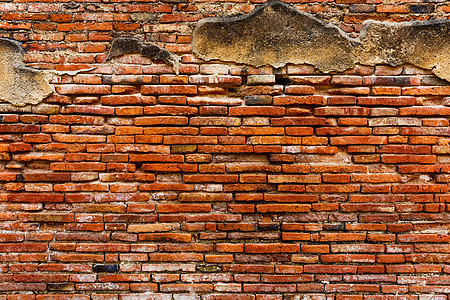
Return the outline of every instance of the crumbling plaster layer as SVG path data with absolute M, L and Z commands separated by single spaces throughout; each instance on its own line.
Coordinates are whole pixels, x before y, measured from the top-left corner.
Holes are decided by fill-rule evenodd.
M 367 21 L 363 23 L 363 28 L 360 35 L 358 47 L 353 50 L 355 62 L 368 65 L 385 64 L 396 66 L 406 64 L 411 64 L 422 68 L 431 70 L 437 76 L 450 82 L 450 20 L 440 20 L 438 21 L 410 22 L 393 23 L 374 21 Z
M 16 106 L 25 106 L 29 104 L 37 104 L 50 95 L 53 91 L 53 90 L 44 77 L 44 75 L 41 71 L 26 67 L 22 60 L 23 60 L 24 50 L 19 42 L 7 39 L 0 38 L 0 100 L 8 102 Z
M 343 71 L 352 67 L 357 63 L 367 65 L 386 64 L 394 66 L 405 64 L 412 64 L 425 69 L 431 69 L 435 75 L 450 82 L 450 20 L 436 21 L 392 23 L 373 21 L 364 22 L 360 37 L 352 39 L 336 26 L 322 21 L 307 13 L 298 10 L 282 2 L 272 1 L 260 6 L 247 15 L 203 19 L 198 23 L 193 35 L 193 52 L 206 61 L 215 59 L 257 66 L 270 65 L 274 67 L 281 67 L 289 63 L 296 64 L 311 64 L 323 72 Z
M 141 43 L 138 39 L 131 37 L 121 37 L 113 40 L 111 46 L 110 50 L 106 59 L 107 60 L 126 54 L 133 53 L 139 53 L 142 55 L 152 59 L 161 60 L 173 67 L 175 73 L 178 74 L 179 68 L 180 57 L 156 45 L 148 45 Z

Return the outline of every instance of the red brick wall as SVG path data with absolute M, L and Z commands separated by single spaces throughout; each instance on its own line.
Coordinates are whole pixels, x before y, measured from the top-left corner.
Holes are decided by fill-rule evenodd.
M 232 2 L 140 1 L 35 2 L 19 1 L 0 2 L 0 36 L 22 41 L 27 51 L 24 62 L 39 69 L 66 71 L 97 68 L 80 74 L 50 76 L 56 92 L 40 105 L 23 107 L 0 104 L 0 188 L 0 300 L 101 299 L 187 299 L 292 300 L 296 299 L 373 300 L 391 299 L 444 300 L 450 292 L 449 184 L 450 180 L 450 85 L 427 71 L 408 66 L 360 66 L 340 74 L 321 74 L 309 66 L 288 66 L 280 69 L 247 67 L 226 63 L 199 61 L 191 52 L 191 33 L 197 21 L 207 16 L 249 12 L 256 4 L 243 1 Z M 338 0 L 333 2 L 292 1 L 298 9 L 317 14 L 320 19 L 337 22 L 343 30 L 356 35 L 365 19 L 397 21 L 448 18 L 450 11 L 448 2 Z M 169 65 L 134 54 L 103 63 L 113 37 L 134 36 L 183 56 L 178 77 Z

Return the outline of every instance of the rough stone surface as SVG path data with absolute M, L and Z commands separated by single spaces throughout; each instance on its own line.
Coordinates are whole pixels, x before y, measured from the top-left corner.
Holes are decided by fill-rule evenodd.
M 217 59 L 225 61 L 232 61 L 257 66 L 270 65 L 276 67 L 282 67 L 288 63 L 299 64 L 312 64 L 323 72 L 338 71 L 343 71 L 354 66 L 354 60 L 351 54 L 352 42 L 338 27 L 324 22 L 306 13 L 297 10 L 281 2 L 272 1 L 257 8 L 248 15 L 204 19 L 199 22 L 194 32 L 193 39 L 193 51 L 200 57 L 206 60 Z
M 450 81 L 450 21 L 446 20 L 435 21 L 394 23 L 373 21 L 365 21 L 360 36 L 356 39 L 351 39 L 336 26 L 322 21 L 307 13 L 299 11 L 288 5 L 277 1 L 273 1 L 260 6 L 247 15 L 211 18 L 201 20 L 194 31 L 193 40 L 193 51 L 201 58 L 207 60 L 217 59 L 256 66 L 270 65 L 274 67 L 281 67 L 287 64 L 311 64 L 323 72 L 343 71 L 352 67 L 357 63 L 367 65 L 386 64 L 394 66 L 409 64 L 431 70 L 439 77 Z
M 110 50 L 107 57 L 107 60 L 126 54 L 135 53 L 139 53 L 149 58 L 157 60 L 161 60 L 170 65 L 173 66 L 174 71 L 178 74 L 180 58 L 176 55 L 156 45 L 148 45 L 141 43 L 138 39 L 129 37 L 121 37 L 113 40 L 111 46 Z
M 412 22 L 393 23 L 373 21 L 368 21 L 364 22 L 362 31 L 360 35 L 360 47 L 355 50 L 357 61 L 363 64 L 373 65 L 380 64 L 388 64 L 393 66 L 397 66 L 405 64 L 411 64 L 426 69 L 431 69 L 435 75 L 450 82 L 450 21 L 442 21 Z
M 26 67 L 22 60 L 24 54 L 24 50 L 19 42 L 7 39 L 0 38 L 0 98 L 2 101 L 6 101 L 16 106 L 24 106 L 30 104 L 37 104 L 50 95 L 53 91 L 51 87 L 45 79 L 42 73 L 38 70 Z

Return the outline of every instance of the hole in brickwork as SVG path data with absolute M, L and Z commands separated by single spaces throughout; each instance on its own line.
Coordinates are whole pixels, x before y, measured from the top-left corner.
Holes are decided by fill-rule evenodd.
M 292 81 L 289 77 L 288 75 L 282 74 L 276 74 L 275 77 L 275 82 L 276 84 L 287 85 L 292 83 Z

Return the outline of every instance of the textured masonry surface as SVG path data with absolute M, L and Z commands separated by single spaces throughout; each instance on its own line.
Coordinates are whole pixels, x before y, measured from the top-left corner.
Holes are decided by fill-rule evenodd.
M 4 102 L 5 101 L 17 106 L 25 106 L 28 104 L 38 104 L 52 93 L 52 89 L 40 71 L 31 68 L 27 68 L 22 61 L 24 53 L 24 50 L 19 42 L 8 39 L 0 38 L 0 101 Z
M 317 66 L 288 63 L 283 67 L 254 67 L 233 62 L 205 61 L 194 55 L 192 37 L 199 20 L 238 13 L 247 14 L 258 5 L 252 2 L 147 1 L 57 2 L 0 1 L 0 34 L 5 39 L 18 41 L 25 50 L 23 63 L 34 70 L 45 70 L 55 92 L 37 105 L 15 106 L 4 101 L 0 106 L 0 300 L 187 300 L 304 300 L 448 300 L 450 281 L 449 189 L 450 175 L 450 83 L 434 69 L 421 69 L 410 61 L 354 61 L 351 69 L 324 70 Z M 363 38 L 363 20 L 398 22 L 416 20 L 444 20 L 425 24 L 447 24 L 450 8 L 447 2 L 373 1 L 342 0 L 320 2 L 302 1 L 291 5 L 337 27 L 352 39 Z M 20 56 L 14 63 L 22 68 L 20 45 L 11 41 Z M 130 51 L 119 45 L 125 38 L 134 45 Z M 181 56 L 177 75 L 171 61 Z
M 355 62 L 366 65 L 387 64 L 393 66 L 409 64 L 432 70 L 437 76 L 450 81 L 450 21 L 446 20 L 420 22 L 384 23 L 371 20 L 363 23 L 360 38 L 352 39 L 336 26 L 319 20 L 312 15 L 298 10 L 279 1 L 272 1 L 258 7 L 248 15 L 242 16 L 220 17 L 205 19 L 199 22 L 193 34 L 194 53 L 207 60 L 216 59 L 248 64 L 258 67 L 268 65 L 279 68 L 289 63 L 313 65 L 323 72 L 344 71 L 355 66 Z

